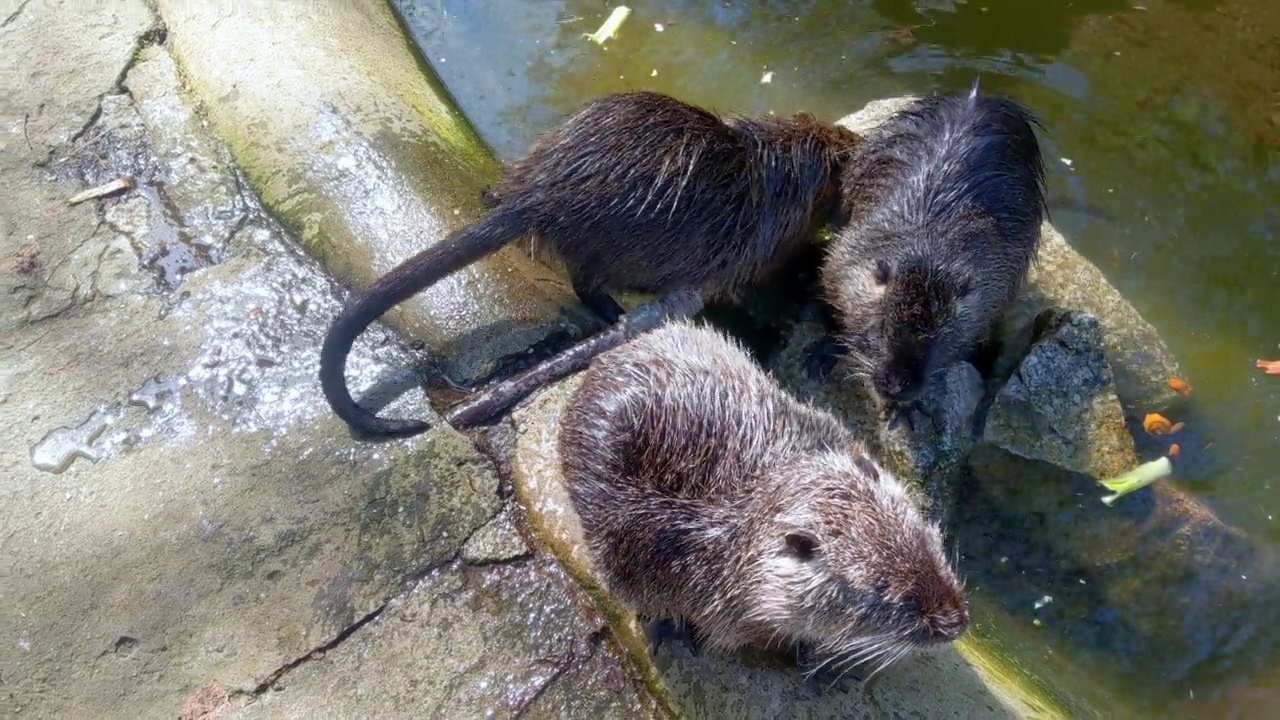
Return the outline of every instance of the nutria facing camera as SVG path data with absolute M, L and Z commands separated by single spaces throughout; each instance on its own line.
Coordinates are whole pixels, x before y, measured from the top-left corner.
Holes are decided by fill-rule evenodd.
M 1042 222 L 1047 216 L 1043 162 L 1029 110 L 1006 98 L 979 95 L 976 81 L 970 92 L 927 97 L 898 113 L 870 134 L 844 168 L 841 212 L 848 221 L 829 248 L 820 280 L 843 345 L 858 372 L 868 375 L 877 394 L 893 408 L 913 401 L 929 381 L 958 361 L 968 359 L 993 333 L 996 322 L 1017 293 L 1037 252 Z
M 791 397 L 734 342 L 712 330 L 676 320 L 595 358 L 562 415 L 558 441 L 564 477 L 597 571 L 609 589 L 640 614 L 659 624 L 671 618 L 692 625 L 703 645 L 721 653 L 749 645 L 767 649 L 804 649 L 822 667 L 842 671 L 862 661 L 881 669 L 917 647 L 954 640 L 968 626 L 967 596 L 944 552 L 940 527 L 924 518 L 902 484 L 875 463 L 835 417 Z
M 333 411 L 363 436 L 402 437 L 425 431 L 427 422 L 379 418 L 353 401 L 344 377 L 346 359 L 356 337 L 386 311 L 448 275 L 518 239 L 529 239 L 536 253 L 546 253 L 563 262 L 579 300 L 607 323 L 617 322 L 623 311 L 608 293 L 626 291 L 665 294 L 695 289 L 705 301 L 731 299 L 812 237 L 838 207 L 840 165 L 861 140 L 857 134 L 801 113 L 788 118 L 731 118 L 727 120 L 663 94 L 645 91 L 605 95 L 586 104 L 564 123 L 541 137 L 526 156 L 505 168 L 503 178 L 484 194 L 484 215 L 396 267 L 364 291 L 354 294 L 329 330 L 321 352 L 320 382 Z

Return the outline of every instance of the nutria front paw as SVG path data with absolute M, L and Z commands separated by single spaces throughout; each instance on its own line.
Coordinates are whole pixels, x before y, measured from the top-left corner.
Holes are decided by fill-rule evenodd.
M 670 618 L 665 618 L 645 623 L 644 627 L 651 654 L 656 654 L 664 641 L 671 640 L 678 640 L 688 649 L 691 655 L 698 656 L 701 650 L 699 641 L 696 636 L 696 630 L 691 622 L 678 620 Z

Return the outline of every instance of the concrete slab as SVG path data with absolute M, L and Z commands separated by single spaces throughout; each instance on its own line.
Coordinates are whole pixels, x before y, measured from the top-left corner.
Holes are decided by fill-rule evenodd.
M 338 685 L 324 678 L 311 694 L 291 694 L 291 676 L 317 660 L 355 638 L 374 644 L 387 667 L 404 667 L 407 654 L 435 668 L 432 685 L 391 694 L 400 702 L 502 706 L 548 684 L 529 704 L 530 712 L 629 715 L 641 703 L 605 641 L 583 644 L 599 626 L 576 612 L 573 588 L 555 585 L 547 559 L 505 563 L 530 555 L 509 513 L 487 525 L 503 508 L 496 469 L 466 438 L 443 425 L 412 441 L 357 445 L 329 411 L 314 380 L 319 343 L 343 293 L 258 205 L 223 147 L 181 93 L 174 63 L 141 2 L 100 18 L 68 13 L 52 3 L 27 3 L 1 30 L 29 59 L 50 65 L 22 79 L 37 85 L 7 98 L 6 118 L 26 117 L 42 98 L 57 98 L 68 114 L 40 129 L 30 145 L 11 121 L 4 143 L 0 293 L 0 522 L 3 528 L 3 636 L 0 643 L 7 713 L 44 717 L 159 717 L 233 711 L 269 695 L 278 707 L 309 707 Z M 358 381 L 412 360 L 408 351 L 388 332 L 376 327 L 357 348 L 350 365 Z M 96 182 L 128 176 L 132 189 L 70 207 L 66 199 Z M 387 695 L 385 673 L 367 672 L 356 678 L 370 690 L 352 701 Z M 430 417 L 431 408 L 418 396 L 398 400 L 393 409 Z M 30 45 L 47 36 L 63 43 L 61 52 L 41 55 Z M 479 569 L 454 560 L 465 543 Z M 417 624 L 405 620 L 413 603 L 423 603 Z M 570 653 L 567 666 L 546 661 L 555 652 Z M 426 575 L 416 591 L 390 602 Z

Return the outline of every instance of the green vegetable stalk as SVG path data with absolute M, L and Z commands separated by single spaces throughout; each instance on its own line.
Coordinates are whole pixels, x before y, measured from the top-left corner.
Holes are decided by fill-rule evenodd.
M 1156 460 L 1144 463 L 1128 473 L 1112 479 L 1099 481 L 1101 485 L 1115 493 L 1102 498 L 1102 502 L 1111 507 L 1115 501 L 1124 496 L 1153 483 L 1172 474 L 1172 464 L 1166 455 Z
M 599 44 L 603 44 L 607 40 L 616 36 L 617 31 L 630 14 L 632 10 L 625 6 L 619 6 L 614 8 L 606 20 L 596 32 L 591 34 L 584 34 L 585 37 Z

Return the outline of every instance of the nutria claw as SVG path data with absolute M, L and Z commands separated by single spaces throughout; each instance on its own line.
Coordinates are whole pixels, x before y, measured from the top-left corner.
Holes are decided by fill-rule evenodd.
M 644 627 L 650 653 L 656 655 L 663 643 L 669 640 L 678 641 L 685 646 L 692 656 L 700 656 L 701 648 L 697 638 L 696 629 L 691 622 L 668 618 L 663 618 L 645 623 Z

